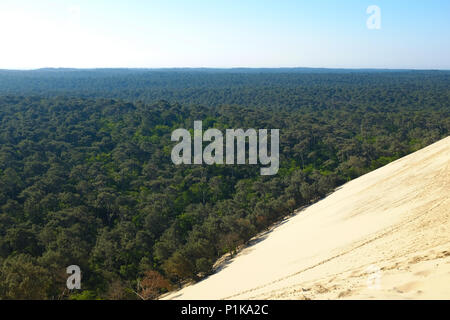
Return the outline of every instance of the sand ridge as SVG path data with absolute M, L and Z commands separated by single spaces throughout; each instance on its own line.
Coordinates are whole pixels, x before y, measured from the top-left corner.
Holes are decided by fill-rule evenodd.
M 450 299 L 450 136 L 423 149 L 349 182 L 324 199 L 299 212 L 265 234 L 263 239 L 244 249 L 218 272 L 198 283 L 167 295 L 163 299 Z

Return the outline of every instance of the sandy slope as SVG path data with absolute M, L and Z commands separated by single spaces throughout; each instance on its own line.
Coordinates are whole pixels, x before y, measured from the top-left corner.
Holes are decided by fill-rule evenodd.
M 169 299 L 349 299 L 359 298 L 416 299 L 425 298 L 450 299 L 450 136 L 440 141 L 350 182 L 323 200 L 311 206 L 285 221 L 244 250 L 220 271 L 201 282 L 168 295 Z

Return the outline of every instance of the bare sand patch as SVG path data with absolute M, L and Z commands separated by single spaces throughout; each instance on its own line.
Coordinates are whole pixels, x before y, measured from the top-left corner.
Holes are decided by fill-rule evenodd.
M 168 295 L 163 299 L 395 299 L 450 299 L 450 136 L 440 141 L 348 183 L 321 201 L 307 208 L 264 235 L 264 239 L 245 249 L 217 273 L 198 283 Z

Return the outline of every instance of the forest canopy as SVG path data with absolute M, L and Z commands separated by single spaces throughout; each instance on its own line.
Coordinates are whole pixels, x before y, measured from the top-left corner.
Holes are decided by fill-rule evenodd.
M 450 71 L 360 71 L 295 69 L 255 70 L 184 70 L 83 70 L 0 71 L 0 299 L 153 299 L 162 293 L 190 281 L 196 281 L 214 271 L 213 265 L 224 253 L 233 253 L 255 235 L 300 207 L 308 205 L 332 192 L 337 186 L 430 144 L 448 135 L 450 128 Z M 280 128 L 280 168 L 276 176 L 260 176 L 258 167 L 247 165 L 174 165 L 169 157 L 172 148 L 171 131 L 180 128 L 192 129 L 195 120 L 203 120 L 203 128 Z M 83 273 L 82 291 L 68 292 L 66 288 L 66 266 L 79 265 Z

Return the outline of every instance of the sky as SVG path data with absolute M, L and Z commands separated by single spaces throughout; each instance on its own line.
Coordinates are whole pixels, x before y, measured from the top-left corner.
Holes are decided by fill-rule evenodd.
M 146 68 L 209 67 L 220 68 L 243 67 L 302 67 L 420 69 L 450 69 L 450 1 L 446 0 L 262 0 L 10 0 L 0 0 L 0 69 L 32 69 L 48 67 L 61 68 Z M 380 19 L 370 18 L 374 12 L 367 14 L 367 8 L 374 5 L 380 9 Z M 378 29 L 368 28 L 367 19 L 380 22 Z

